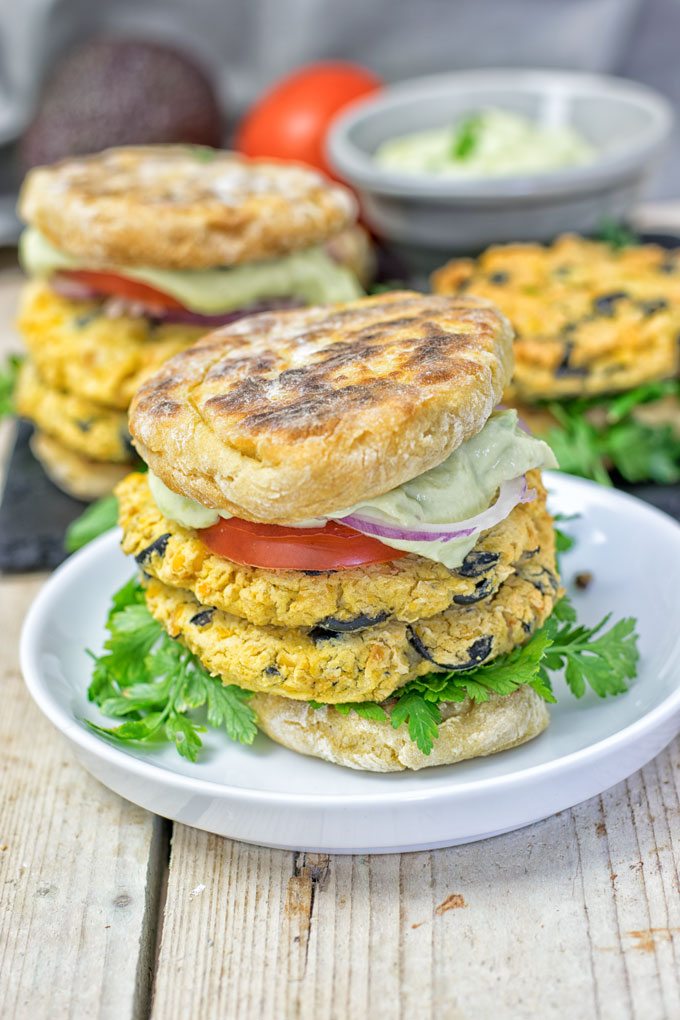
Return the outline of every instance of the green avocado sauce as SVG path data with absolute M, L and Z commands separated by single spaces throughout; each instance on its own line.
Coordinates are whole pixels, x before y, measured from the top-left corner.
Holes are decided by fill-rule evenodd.
M 175 298 L 187 309 L 205 315 L 225 313 L 260 300 L 293 297 L 310 304 L 332 303 L 353 300 L 363 293 L 354 275 L 346 268 L 337 264 L 319 247 L 300 250 L 274 259 L 234 266 L 204 270 L 166 270 L 148 267 L 111 265 L 103 266 L 90 265 L 56 248 L 35 228 L 29 228 L 21 235 L 19 252 L 21 264 L 27 274 L 44 278 L 59 270 L 99 269 L 113 272 L 149 285 Z
M 529 174 L 561 169 L 570 166 L 589 162 L 594 158 L 595 150 L 576 130 L 567 125 L 551 127 L 542 125 L 520 114 L 497 108 L 490 108 L 463 118 L 455 124 L 394 137 L 382 143 L 375 153 L 375 161 L 384 168 L 407 173 L 466 178 Z
M 479 433 L 462 444 L 440 465 L 382 495 L 352 507 L 327 515 L 334 518 L 362 512 L 378 518 L 388 525 L 417 530 L 419 525 L 455 523 L 477 515 L 490 506 L 500 485 L 535 468 L 555 468 L 557 463 L 549 445 L 520 429 L 516 411 L 508 410 L 494 413 Z M 206 508 L 191 499 L 171 491 L 150 471 L 149 482 L 154 500 L 163 515 L 185 527 L 202 528 L 216 523 L 220 516 L 228 517 L 228 513 Z M 452 569 L 460 566 L 468 552 L 476 545 L 478 535 L 446 541 L 407 541 L 381 538 L 383 544 L 437 561 Z M 299 527 L 309 526 L 312 522 L 294 522 Z

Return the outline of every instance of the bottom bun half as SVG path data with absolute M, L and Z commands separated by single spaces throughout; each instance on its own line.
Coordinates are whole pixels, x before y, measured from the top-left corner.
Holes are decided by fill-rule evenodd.
M 251 703 L 257 714 L 259 726 L 271 739 L 292 750 L 355 769 L 382 772 L 421 769 L 430 766 L 450 764 L 477 757 L 487 756 L 525 743 L 541 733 L 549 724 L 549 714 L 544 701 L 528 686 L 506 696 L 493 695 L 486 703 L 451 703 L 441 706 L 444 720 L 439 727 L 439 735 L 430 754 L 423 754 L 409 736 L 406 727 L 395 729 L 388 723 L 364 719 L 353 713 L 342 715 L 331 707 L 313 708 L 306 703 L 272 695 L 256 694 Z

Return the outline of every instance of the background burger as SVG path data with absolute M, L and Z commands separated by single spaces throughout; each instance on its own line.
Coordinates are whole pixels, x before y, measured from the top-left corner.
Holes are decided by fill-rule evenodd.
M 349 261 L 363 271 L 367 249 L 363 233 L 345 237 L 347 229 L 355 230 L 356 208 L 351 194 L 313 170 L 294 164 L 248 160 L 235 154 L 198 146 L 123 147 L 34 169 L 26 177 L 18 208 L 28 227 L 21 238 L 21 262 L 30 279 L 23 293 L 18 325 L 30 353 L 19 378 L 16 409 L 37 426 L 32 448 L 53 480 L 71 494 L 86 500 L 102 495 L 126 474 L 135 459 L 127 428 L 127 408 L 135 391 L 167 358 L 187 347 L 210 329 L 265 309 L 346 300 L 363 292 L 354 273 L 340 262 Z

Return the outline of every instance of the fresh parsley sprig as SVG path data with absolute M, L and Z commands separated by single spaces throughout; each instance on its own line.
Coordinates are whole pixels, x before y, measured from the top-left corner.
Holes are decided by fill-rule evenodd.
M 69 554 L 75 552 L 93 540 L 116 526 L 118 517 L 118 501 L 116 495 L 110 494 L 90 504 L 67 528 L 64 541 L 64 547 Z
M 118 726 L 107 728 L 88 721 L 88 725 L 95 731 L 124 742 L 147 743 L 170 740 L 183 757 L 195 762 L 202 745 L 200 735 L 206 727 L 189 713 L 205 707 L 207 723 L 211 726 L 224 729 L 231 740 L 246 744 L 252 743 L 257 731 L 255 713 L 248 703 L 252 693 L 213 678 L 189 650 L 171 638 L 150 614 L 145 602 L 143 588 L 134 578 L 115 594 L 106 625 L 110 635 L 100 656 L 89 653 L 95 662 L 88 696 L 105 715 L 126 720 Z
M 579 518 L 581 514 L 562 514 L 558 513 L 553 516 L 556 551 L 558 559 L 560 555 L 569 551 L 573 548 L 576 543 L 576 539 L 557 525 Z
M 591 629 L 577 623 L 575 610 L 569 601 L 563 598 L 543 628 L 548 640 L 545 654 L 539 667 L 539 674 L 546 679 L 548 672 L 564 669 L 565 680 L 576 698 L 583 697 L 588 686 L 601 698 L 627 692 L 630 680 L 635 679 L 639 657 L 635 618 L 623 618 L 604 631 L 610 619 L 610 613 Z
M 597 240 L 607 244 L 615 251 L 624 249 L 640 243 L 640 238 L 631 227 L 624 223 L 610 218 L 605 218 L 600 222 L 595 236 Z
M 527 684 L 547 702 L 555 701 L 547 674 L 540 668 L 551 641 L 545 630 L 538 631 L 528 644 L 490 662 L 466 671 L 454 671 L 446 673 L 430 673 L 411 681 L 397 691 L 389 716 L 394 729 L 407 725 L 410 739 L 414 741 L 423 754 L 430 755 L 442 719 L 440 705 L 446 702 L 460 702 L 469 699 L 477 704 L 488 701 L 492 694 L 506 696 Z
M 456 160 L 464 161 L 472 156 L 479 144 L 480 134 L 483 124 L 483 117 L 479 114 L 472 114 L 463 119 L 456 127 L 453 136 L 451 146 L 451 156 Z
M 19 373 L 23 360 L 22 356 L 15 354 L 11 354 L 6 357 L 4 365 L 0 369 L 0 418 L 15 414 L 14 399 L 14 394 Z
M 558 423 L 544 436 L 552 448 L 563 471 L 594 479 L 602 484 L 611 485 L 609 466 L 630 482 L 649 480 L 664 484 L 680 481 L 680 438 L 670 424 L 651 425 L 636 419 L 635 410 L 645 404 L 670 396 L 680 400 L 680 380 L 665 380 L 643 385 L 618 396 L 589 398 L 549 403 L 547 408 Z

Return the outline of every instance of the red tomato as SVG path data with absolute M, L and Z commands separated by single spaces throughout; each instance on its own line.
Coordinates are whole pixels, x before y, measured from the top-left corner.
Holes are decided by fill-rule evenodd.
M 283 79 L 268 92 L 251 108 L 242 121 L 235 140 L 235 148 L 250 157 L 265 157 L 304 161 L 333 177 L 333 173 L 326 160 L 325 147 L 326 134 L 331 122 L 340 111 L 353 101 L 380 89 L 382 84 L 379 78 L 370 71 L 351 63 L 335 62 L 323 62 L 308 66 Z
M 58 275 L 82 284 L 101 295 L 116 296 L 133 301 L 138 301 L 146 306 L 164 308 L 183 308 L 182 304 L 175 298 L 162 292 L 151 286 L 114 273 L 84 270 L 60 270 Z
M 339 570 L 370 563 L 386 562 L 400 558 L 407 553 L 386 546 L 377 540 L 334 522 L 328 522 L 325 526 L 303 529 L 256 523 L 231 517 L 199 532 L 201 539 L 214 552 L 240 564 L 273 569 L 318 570 Z

